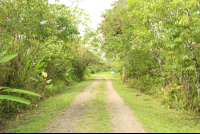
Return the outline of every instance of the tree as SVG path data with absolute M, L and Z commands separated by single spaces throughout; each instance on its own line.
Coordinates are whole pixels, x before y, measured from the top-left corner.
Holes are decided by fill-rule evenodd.
M 68 86 L 73 81 L 77 81 L 83 77 L 84 77 L 85 73 L 80 75 L 74 71 L 79 69 L 74 62 L 77 62 L 83 64 L 81 72 L 87 72 L 84 70 L 88 69 L 88 64 L 94 62 L 87 57 L 93 55 L 95 61 L 97 59 L 90 50 L 84 59 L 86 61 L 82 63 L 80 59 L 83 53 L 75 50 L 82 50 L 81 41 L 82 37 L 80 36 L 79 27 L 78 29 L 79 24 L 87 25 L 89 18 L 82 10 L 78 8 L 71 13 L 72 10 L 68 7 L 62 4 L 49 4 L 47 0 L 36 1 L 20 0 L 6 1 L 8 0 L 2 0 L 0 3 L 0 34 L 1 32 L 0 41 L 0 52 L 6 55 L 13 53 L 19 53 L 14 59 L 0 65 L 0 85 L 3 87 L 7 87 L 21 89 L 27 93 L 34 92 L 43 96 L 40 98 L 36 98 L 22 94 L 13 93 L 9 88 L 9 92 L 3 92 L 3 95 L 9 95 L 23 98 L 28 100 L 32 103 L 39 101 L 45 97 L 51 96 L 50 89 L 53 85 L 55 83 L 59 81 L 64 81 Z M 13 110 L 14 111 L 18 108 L 25 109 L 29 107 L 16 102 L 2 101 L 1 104 L 1 113 L 5 114 Z M 42 75 L 47 74 L 47 78 Z M 51 85 L 47 85 L 50 83 L 51 81 Z
M 177 104 L 178 108 L 180 103 L 184 103 L 184 108 L 187 108 L 190 104 L 193 107 L 199 107 L 196 102 L 195 96 L 198 96 L 200 90 L 199 79 L 199 37 L 199 5 L 197 0 L 191 1 L 174 0 L 170 1 L 166 0 L 151 0 L 153 1 L 145 0 L 137 1 L 131 0 L 125 1 L 119 0 L 112 4 L 112 9 L 106 11 L 102 16 L 104 19 L 100 25 L 99 30 L 103 35 L 104 42 L 101 48 L 106 54 L 106 56 L 115 59 L 113 64 L 115 68 L 119 67 L 119 72 L 122 71 L 120 59 L 125 60 L 126 76 L 133 85 L 138 85 L 139 89 L 147 93 L 151 93 L 152 88 L 156 83 L 157 87 L 162 81 L 163 85 L 162 87 L 166 89 L 164 92 L 170 92 L 169 100 L 174 101 L 173 105 Z M 170 85 L 175 85 L 179 90 L 175 91 L 175 88 Z M 172 105 L 170 101 L 165 100 L 165 103 Z M 184 102 L 180 101 L 184 100 Z

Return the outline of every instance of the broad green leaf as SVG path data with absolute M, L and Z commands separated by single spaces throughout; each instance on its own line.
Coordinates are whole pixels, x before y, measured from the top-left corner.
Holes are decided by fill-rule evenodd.
M 41 68 L 45 63 L 46 62 L 43 62 L 39 64 L 33 69 L 37 70 L 35 72 Z
M 53 79 L 51 79 L 50 79 L 45 82 L 49 84 L 52 80 Z
M 19 89 L 7 88 L 9 89 L 5 89 L 2 91 L 8 92 L 12 92 L 21 93 L 34 96 L 40 97 L 42 96 L 38 94 L 30 91 Z
M 8 61 L 12 59 L 18 55 L 18 53 L 11 53 L 13 54 L 9 54 L 5 56 L 2 58 L 1 57 L 0 63 L 8 62 Z
M 45 60 L 44 59 L 44 57 L 40 59 L 36 65 L 34 69 L 34 72 L 36 72 L 46 63 L 41 61 Z M 41 64 L 41 62 L 42 62 L 42 63 Z
M 13 101 L 18 101 L 16 102 L 24 103 L 30 105 L 30 101 L 26 99 L 14 96 L 8 95 L 0 95 L 0 99 L 5 99 Z

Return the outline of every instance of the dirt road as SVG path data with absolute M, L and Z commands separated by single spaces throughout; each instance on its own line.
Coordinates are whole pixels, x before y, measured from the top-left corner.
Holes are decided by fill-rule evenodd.
M 75 133 L 75 129 L 74 127 L 77 120 L 81 119 L 81 117 L 84 112 L 86 108 L 85 106 L 87 102 L 92 96 L 91 90 L 95 87 L 98 81 L 98 79 L 95 79 L 93 83 L 85 88 L 81 93 L 77 95 L 74 101 L 65 109 L 63 111 L 61 114 L 61 115 L 55 117 L 50 125 L 43 129 L 42 133 L 53 133 L 57 132 L 64 133 Z
M 52 123 L 43 130 L 42 133 L 56 133 L 54 132 L 61 133 L 75 133 L 76 131 L 75 124 L 79 119 L 80 121 L 81 117 L 86 109 L 87 109 L 86 105 L 92 96 L 93 98 L 92 90 L 97 84 L 100 79 L 101 81 L 101 78 L 97 78 L 99 79 L 95 79 L 93 83 L 85 88 L 81 93 L 77 95 L 74 101 L 66 108 L 63 111 L 60 115 L 55 117 L 52 121 Z M 112 116 L 113 126 L 113 132 L 118 133 L 123 133 L 127 132 L 132 133 L 136 132 L 139 133 L 145 133 L 145 131 L 137 121 L 132 112 L 127 105 L 125 105 L 122 99 L 114 89 L 112 85 L 112 83 L 107 77 L 106 79 L 107 89 L 106 94 L 107 92 L 107 102 L 109 107 L 110 115 Z
M 107 89 L 107 99 L 109 104 L 109 108 L 112 116 L 113 124 L 114 124 L 113 129 L 115 133 L 145 133 L 145 131 L 137 121 L 135 117 L 132 115 L 134 114 L 127 105 L 125 105 L 123 100 L 122 99 L 118 94 L 113 87 L 112 82 L 107 78 L 106 77 Z

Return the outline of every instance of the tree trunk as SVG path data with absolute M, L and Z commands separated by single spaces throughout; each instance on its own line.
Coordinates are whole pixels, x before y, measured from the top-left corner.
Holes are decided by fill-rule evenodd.
M 162 77 L 164 78 L 164 82 L 163 86 L 164 88 L 166 84 L 165 80 L 164 69 L 162 65 L 162 62 L 158 54 L 157 48 L 155 48 L 155 53 L 153 49 L 150 49 L 152 53 L 157 60 L 159 64 Z
M 197 94 L 199 98 L 200 94 L 200 86 L 199 73 L 199 66 L 196 59 L 194 48 L 192 45 L 192 41 L 189 41 L 188 45 L 189 43 L 189 47 L 192 55 L 192 60 L 195 68 L 195 72 L 197 80 L 196 84 L 197 86 Z

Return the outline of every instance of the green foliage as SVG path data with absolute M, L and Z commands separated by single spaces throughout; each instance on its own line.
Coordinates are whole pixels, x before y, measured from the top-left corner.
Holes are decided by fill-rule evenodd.
M 3 57 L 2 57 L 5 53 L 7 51 L 3 51 L 0 56 L 0 63 L 4 63 L 9 61 L 18 55 L 18 53 L 9 54 Z
M 84 79 L 85 75 L 89 74 L 89 70 L 90 66 L 100 65 L 102 60 L 101 56 L 97 55 L 89 49 L 87 49 L 81 44 L 89 44 L 89 39 L 91 36 L 95 38 L 93 44 L 100 42 L 97 39 L 97 33 L 90 36 L 84 35 L 80 37 L 79 24 L 86 26 L 86 30 L 90 29 L 87 25 L 89 20 L 88 15 L 83 12 L 83 10 L 78 8 L 72 12 L 70 8 L 63 4 L 50 4 L 47 0 L 33 1 L 22 0 L 16 1 L 8 1 L 4 0 L 0 2 L 0 34 L 1 32 L 0 40 L 1 44 L 0 51 L 0 69 L 4 71 L 0 71 L 0 87 L 10 87 L 1 93 L 3 95 L 9 95 L 24 98 L 34 104 L 38 102 L 46 97 L 50 97 L 66 89 L 63 85 L 65 86 Z M 15 114 L 20 109 L 25 109 L 30 108 L 24 104 L 20 104 L 17 102 L 12 102 L 5 100 L 1 102 L 1 113 L 0 118 L 11 113 Z M 32 92 L 42 95 L 41 99 L 30 95 Z M 61 81 L 60 89 L 54 87 L 59 83 L 57 81 Z M 46 72 L 48 76 L 44 79 L 42 72 Z M 86 49 L 87 53 L 84 53 Z
M 170 85 L 165 89 L 161 88 L 160 92 L 159 90 L 158 92 L 157 90 L 156 97 L 159 99 L 165 104 L 166 104 L 171 107 L 174 107 L 184 109 L 186 108 L 187 103 L 185 99 L 184 92 L 182 92 L 182 86 L 174 85 Z
M 97 76 L 93 76 L 88 79 L 79 83 L 72 85 L 68 87 L 66 86 L 64 81 L 56 81 L 56 82 L 52 88 L 55 93 L 55 94 L 61 92 L 62 89 L 62 94 L 56 94 L 58 95 L 51 97 L 53 98 L 47 98 L 46 100 L 39 103 L 33 104 L 30 105 L 29 110 L 20 110 L 21 112 L 17 114 L 19 118 L 18 120 L 14 119 L 9 119 L 6 123 L 6 133 L 40 133 L 43 129 L 45 127 L 52 121 L 53 117 L 57 116 L 57 115 L 61 114 L 62 109 L 66 107 L 71 103 L 73 102 L 77 94 L 81 92 L 87 85 L 92 83 L 94 78 Z
M 5 99 L 13 101 L 18 101 L 16 102 L 24 103 L 30 105 L 30 101 L 29 100 L 18 97 L 13 96 L 9 95 L 0 95 L 0 99 L 4 99 L 3 100 Z
M 41 97 L 41 95 L 35 93 L 30 91 L 27 91 L 19 89 L 8 88 L 8 89 L 1 90 L 4 92 L 13 92 L 25 94 L 33 96 Z
M 200 84 L 199 59 L 200 53 L 199 49 L 200 45 L 199 35 L 200 31 L 199 20 L 199 1 L 195 0 L 191 2 L 179 0 L 171 0 L 170 2 L 167 0 L 142 0 L 138 1 L 134 0 L 119 0 L 112 3 L 112 9 L 107 10 L 102 15 L 103 19 L 99 26 L 99 32 L 102 34 L 103 42 L 100 48 L 105 52 L 105 56 L 111 60 L 112 60 L 112 68 L 122 76 L 123 74 L 123 68 L 125 68 L 125 78 L 132 88 L 138 89 L 142 92 L 153 95 L 158 95 L 158 98 L 168 105 L 178 108 L 198 110 L 200 105 L 193 105 L 196 97 L 200 95 L 198 92 L 200 91 Z M 174 90 L 177 88 L 171 88 L 169 84 L 182 86 L 181 90 Z
M 131 88 L 126 88 L 122 85 L 119 83 L 118 78 L 115 78 L 111 76 L 110 72 L 108 73 L 104 73 L 104 76 L 109 77 L 112 82 L 115 89 L 123 99 L 128 106 L 134 111 L 134 116 L 136 116 L 138 120 L 139 121 L 143 124 L 143 128 L 145 129 L 147 133 L 189 133 L 191 132 L 198 133 L 200 129 L 199 124 L 199 116 L 196 116 L 194 112 L 188 109 L 189 110 L 175 109 L 166 107 L 168 106 L 163 105 L 158 101 L 154 99 L 156 98 L 150 95 L 147 95 L 136 90 Z M 171 85 L 170 86 L 175 88 L 179 86 L 175 85 Z M 198 101 L 195 102 L 199 102 L 199 99 Z M 157 127 L 160 126 L 162 127 Z
M 30 105 L 30 101 L 26 99 L 14 96 L 8 95 L 0 95 L 0 101 L 1 99 L 0 104 L 1 104 L 3 100 L 9 100 L 18 102 L 23 103 Z M 2 92 L 12 92 L 25 94 L 33 96 L 41 97 L 42 96 L 33 92 L 20 89 L 17 89 L 9 88 L 7 89 L 2 90 Z M 1 58 L 0 63 L 8 62 L 9 61 L 18 55 L 17 53 L 15 54 L 9 54 L 5 56 L 2 58 Z M 1 53 L 1 56 L 3 56 L 4 55 L 6 51 L 5 51 Z M 2 111 L 4 108 L 0 107 L 2 110 L 1 109 L 1 113 Z M 2 89 L 6 87 L 1 87 L 0 89 Z M 2 115 L 0 113 L 0 115 L 1 117 Z

